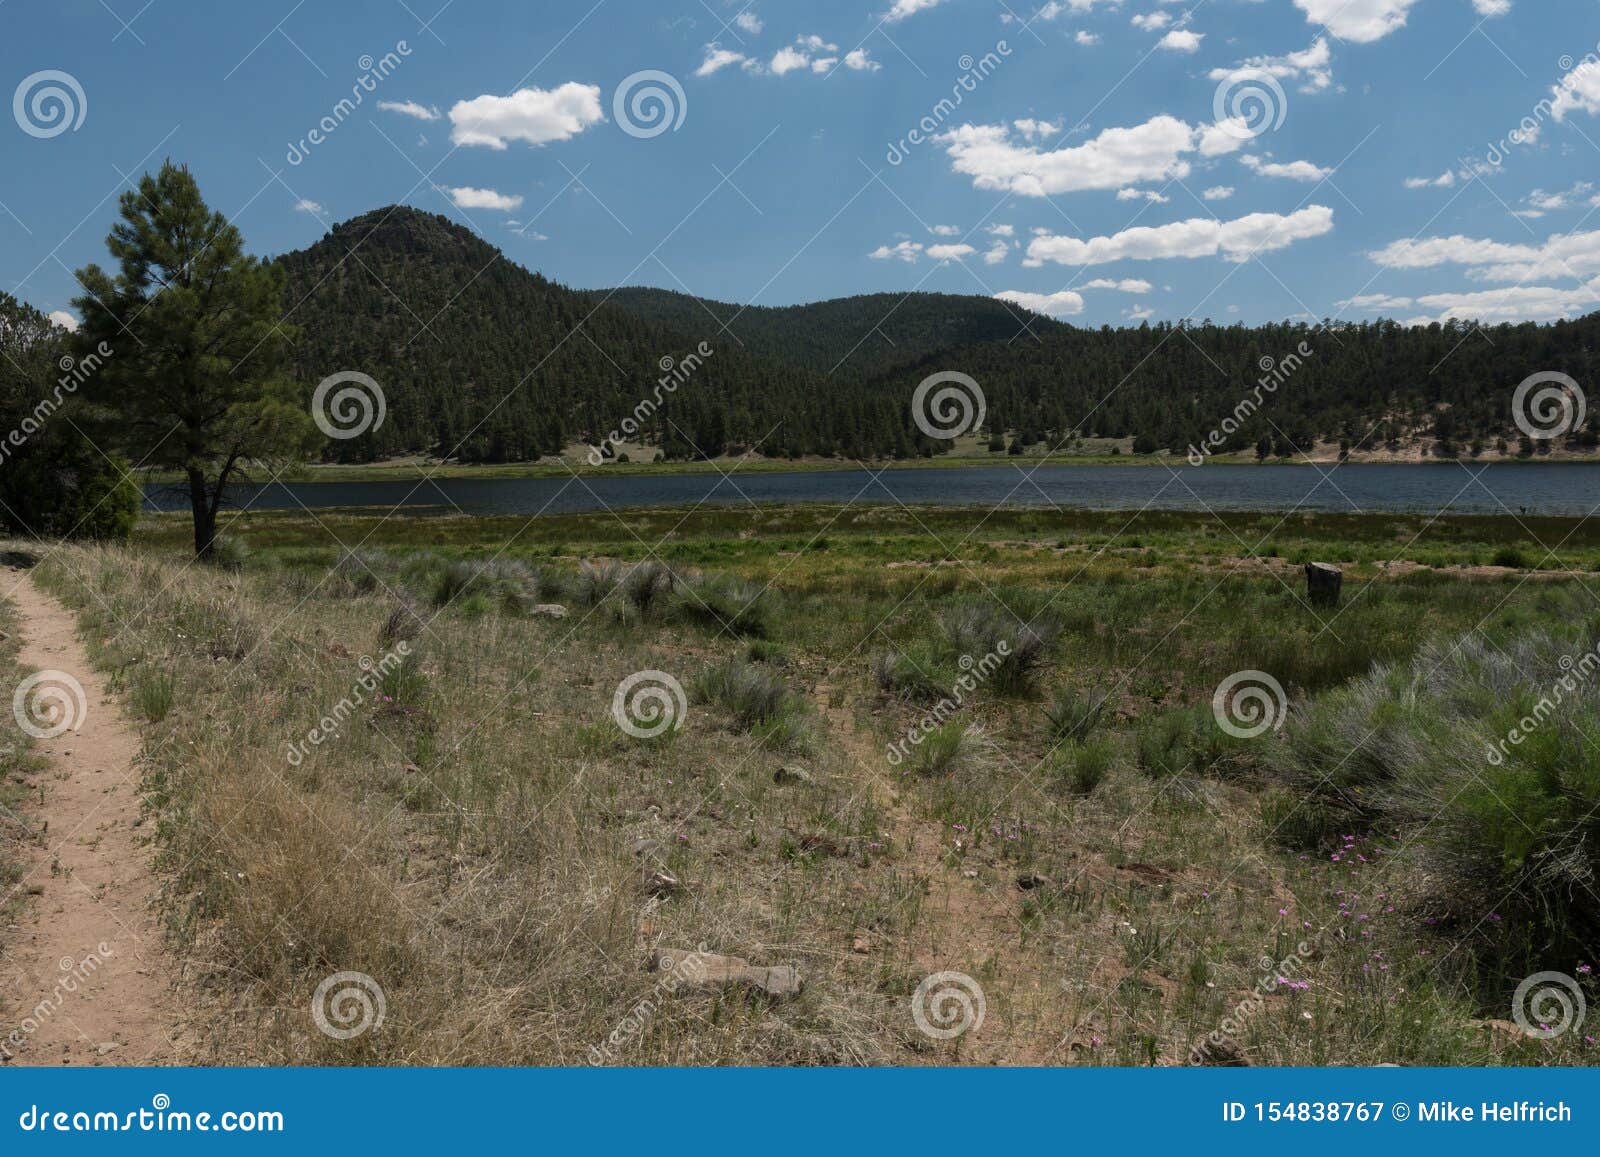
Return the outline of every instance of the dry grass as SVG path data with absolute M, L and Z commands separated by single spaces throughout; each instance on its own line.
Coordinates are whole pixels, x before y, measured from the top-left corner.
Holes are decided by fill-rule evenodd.
M 172 930 L 201 994 L 213 1062 L 573 1065 L 600 1057 L 634 1064 L 1179 1063 L 1256 990 L 1267 963 L 1310 985 L 1298 994 L 1273 984 L 1232 1036 L 1256 1064 L 1577 1060 L 1575 1042 L 1513 1042 L 1479 1025 L 1495 1015 L 1461 968 L 1435 966 L 1450 947 L 1407 903 L 1407 867 L 1379 856 L 1368 880 L 1283 851 L 1266 836 L 1277 800 L 1239 758 L 1226 774 L 1141 774 L 1137 756 L 1139 719 L 1195 697 L 1180 671 L 1151 691 L 1084 645 L 1124 605 L 1122 590 L 1075 585 L 1055 607 L 1064 631 L 1035 665 L 1040 687 L 1116 688 L 1089 757 L 1062 758 L 1038 700 L 978 694 L 958 717 L 984 737 L 984 755 L 917 776 L 894 768 L 883 753 L 925 709 L 879 691 L 868 650 L 832 646 L 840 625 L 866 619 L 884 595 L 878 578 L 828 563 L 828 623 L 818 624 L 806 590 L 771 596 L 759 621 L 780 643 L 755 647 L 727 624 L 752 605 L 738 580 L 699 579 L 649 604 L 677 608 L 698 589 L 723 601 L 709 609 L 641 614 L 625 583 L 591 572 L 565 620 L 527 617 L 528 599 L 461 586 L 434 618 L 435 566 L 424 556 L 290 566 L 256 557 L 239 572 L 199 571 L 151 550 L 59 547 L 40 572 L 53 591 L 78 609 L 99 661 L 133 687 L 134 671 L 158 668 L 171 681 L 171 708 L 142 722 Z M 614 688 L 640 670 L 667 671 L 688 687 L 713 669 L 796 700 L 784 712 L 804 717 L 803 742 L 744 720 L 732 689 L 690 707 L 685 727 L 645 741 L 625 735 L 610 715 Z M 644 965 L 656 947 L 694 947 L 800 967 L 808 986 L 794 1001 L 663 993 Z M 970 973 L 989 1001 L 984 1028 L 947 1044 L 917 1033 L 908 999 L 924 976 L 942 968 Z M 388 1010 L 381 1030 L 344 1042 L 317 1032 L 307 1011 L 317 983 L 335 971 L 364 971 L 382 985 Z M 394 639 L 410 639 L 416 658 L 347 712 L 368 655 L 381 666 Z M 1387 589 L 1351 610 L 1349 634 L 1403 617 L 1403 593 Z M 1373 905 L 1375 937 L 1360 937 L 1339 914 L 1354 889 Z M 1195 643 L 1206 671 L 1252 641 Z M 544 570 L 490 575 L 496 584 L 553 584 Z M 783 662 L 771 677 L 741 665 L 746 655 Z M 773 782 L 780 768 L 799 762 L 811 781 Z M 325 742 L 306 741 L 324 714 L 338 721 Z M 1152 633 L 1172 601 L 1145 600 Z M 659 871 L 679 881 L 663 896 L 645 885 Z

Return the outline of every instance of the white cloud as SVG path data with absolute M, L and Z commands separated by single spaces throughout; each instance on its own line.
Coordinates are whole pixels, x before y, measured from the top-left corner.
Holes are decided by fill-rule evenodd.
M 867 50 L 858 48 L 847 53 L 842 60 L 846 68 L 856 71 L 877 71 L 882 67 L 880 63 L 871 59 Z
M 1009 238 L 1015 236 L 1015 227 L 1010 224 L 995 224 L 988 227 L 986 231 L 992 235 L 996 236 Z
M 1142 190 L 1134 188 L 1125 188 L 1118 190 L 1116 197 L 1118 201 L 1143 200 L 1150 203 L 1168 203 L 1170 198 L 1154 190 Z
M 1395 296 L 1380 293 L 1374 294 L 1358 295 L 1348 299 L 1341 300 L 1336 303 L 1341 309 L 1354 309 L 1375 311 L 1412 308 L 1415 304 L 1412 298 Z
M 1422 177 L 1406 178 L 1403 186 L 1408 189 L 1416 189 L 1433 187 L 1438 188 L 1452 188 L 1457 180 L 1454 170 L 1447 170 L 1437 177 L 1432 178 Z
M 537 146 L 574 137 L 591 125 L 604 120 L 598 86 L 569 82 L 549 91 L 536 88 L 521 89 L 509 96 L 484 95 L 455 103 L 449 111 L 452 143 L 460 146 L 479 145 L 504 151 L 508 141 L 519 140 Z
M 1153 286 L 1150 282 L 1139 279 L 1096 279 L 1083 284 L 1080 288 L 1087 290 L 1103 289 L 1136 294 L 1147 293 L 1153 291 Z
M 1437 311 L 1435 315 L 1409 319 L 1413 325 L 1456 318 L 1492 322 L 1545 321 L 1577 316 L 1600 308 L 1600 278 L 1576 287 L 1521 286 L 1483 291 L 1431 294 L 1417 298 L 1417 305 L 1428 310 Z
M 1139 321 L 1147 320 L 1154 316 L 1154 310 L 1150 308 L 1142 306 L 1137 306 L 1124 311 L 1124 316 L 1132 320 Z
M 896 23 L 918 12 L 932 8 L 938 5 L 942 0 L 895 0 L 894 4 L 884 16 L 883 21 L 890 23 Z
M 48 313 L 48 319 L 53 323 L 58 326 L 74 332 L 79 328 L 79 321 L 75 316 L 65 310 L 55 310 Z
M 1158 48 L 1170 51 L 1189 54 L 1197 52 L 1205 35 L 1186 29 L 1174 29 L 1166 33 L 1157 44 Z
M 1247 155 L 1240 158 L 1242 164 L 1262 177 L 1287 179 L 1305 182 L 1317 182 L 1330 175 L 1332 170 L 1301 160 L 1285 163 L 1267 162 L 1253 155 Z
M 1299 240 L 1321 236 L 1333 230 L 1333 210 L 1314 204 L 1290 214 L 1256 213 L 1225 222 L 1210 218 L 1197 218 L 1160 226 L 1131 228 L 1112 235 L 1083 239 L 1050 235 L 1036 236 L 1028 246 L 1028 259 L 1077 266 L 1103 264 L 1121 260 L 1147 260 L 1220 256 L 1239 263 L 1255 253 L 1282 249 Z
M 936 224 L 928 227 L 928 231 L 934 235 L 947 237 L 960 235 L 962 231 L 959 227 L 951 225 L 940 225 Z
M 1513 6 L 1511 0 L 1472 0 L 1475 11 L 1480 15 L 1488 17 L 1500 16 L 1508 14 Z
M 959 243 L 957 244 L 941 244 L 929 245 L 925 251 L 928 257 L 934 260 L 941 261 L 957 259 L 971 255 L 976 251 L 970 244 Z
M 1171 22 L 1171 18 L 1167 13 L 1158 11 L 1150 14 L 1136 14 L 1131 19 L 1131 23 L 1134 27 L 1148 31 L 1160 30 L 1166 28 Z
M 394 112 L 423 121 L 437 121 L 442 117 L 437 108 L 422 105 L 412 101 L 395 101 L 379 100 L 377 107 L 381 110 Z
M 758 34 L 762 31 L 764 26 L 758 15 L 749 9 L 745 9 L 737 14 L 734 19 L 734 23 L 743 30 L 753 35 Z
M 1081 145 L 1044 151 L 1032 145 L 1016 143 L 1006 125 L 964 125 L 936 137 L 952 158 L 954 171 L 974 177 L 974 187 L 1009 191 L 1029 197 L 1090 190 L 1112 190 L 1144 182 L 1188 177 L 1192 169 L 1184 154 L 1197 152 L 1206 157 L 1238 151 L 1243 140 L 1214 124 L 1195 128 L 1176 118 L 1161 114 L 1139 126 L 1106 129 Z
M 1207 201 L 1215 201 L 1228 199 L 1234 195 L 1235 189 L 1230 186 L 1219 185 L 1206 188 L 1201 196 Z
M 1099 44 L 1101 39 L 1097 34 L 1081 29 L 1075 33 L 1074 38 L 1075 43 L 1081 46 L 1091 46 Z
M 456 206 L 464 209 L 473 208 L 509 211 L 519 208 L 523 202 L 522 195 L 505 195 L 491 189 L 464 186 L 446 188 Z
M 774 75 L 781 76 L 798 69 L 808 67 L 811 59 L 804 53 L 793 47 L 787 46 L 778 51 L 773 57 L 769 65 L 770 69 Z
M 1026 138 L 1031 140 L 1046 136 L 1059 136 L 1063 128 L 1062 123 L 1055 123 L 1037 119 L 1025 118 L 1013 120 L 1013 126 Z
M 908 263 L 916 263 L 925 247 L 920 243 L 903 240 L 892 246 L 882 245 L 867 255 L 871 258 L 878 260 L 898 260 Z
M 996 299 L 1013 303 L 1033 312 L 1055 317 L 1075 315 L 1083 312 L 1084 300 L 1081 295 L 1068 289 L 1049 294 L 1042 294 L 1024 291 L 1009 290 L 994 294 Z
M 1306 50 L 1279 56 L 1264 55 L 1247 58 L 1231 68 L 1212 69 L 1208 78 L 1219 83 L 1232 82 L 1236 84 L 1248 80 L 1250 75 L 1263 72 L 1279 80 L 1300 80 L 1302 92 L 1317 92 L 1332 88 L 1331 51 L 1327 37 L 1317 37 Z
M 295 211 L 308 213 L 314 215 L 321 215 L 325 211 L 323 206 L 319 203 L 307 198 L 301 198 L 296 201 L 293 207 Z
M 1052 21 L 1066 12 L 1080 13 L 1092 11 L 1097 4 L 1107 7 L 1119 7 L 1122 0 L 1050 0 L 1035 15 L 1034 20 Z
M 1600 230 L 1551 236 L 1543 245 L 1513 244 L 1470 238 L 1461 235 L 1395 242 L 1369 255 L 1377 264 L 1390 268 L 1417 269 L 1453 265 L 1467 266 L 1468 277 L 1478 281 L 1521 282 L 1551 278 L 1589 279 L 1600 273 Z
M 1008 255 L 1012 244 L 1003 239 L 996 239 L 984 254 L 984 262 L 989 265 L 994 265 L 1002 263 Z
M 1551 115 L 1560 123 L 1570 111 L 1580 111 L 1593 115 L 1600 112 L 1600 62 L 1591 59 L 1583 62 L 1563 77 L 1552 89 Z M 1518 142 L 1526 143 L 1526 136 Z
M 1419 0 L 1294 0 L 1295 5 L 1306 14 L 1308 21 L 1325 26 L 1335 37 L 1357 43 L 1368 43 L 1378 40 L 1405 25 L 1408 12 Z
M 723 68 L 736 64 L 749 68 L 752 62 L 745 54 L 720 47 L 719 43 L 713 42 L 705 45 L 705 57 L 693 75 L 700 77 L 712 75 Z

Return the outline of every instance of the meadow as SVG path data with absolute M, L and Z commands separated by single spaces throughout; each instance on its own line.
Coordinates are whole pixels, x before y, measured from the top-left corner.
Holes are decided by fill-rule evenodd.
M 1481 753 L 1599 632 L 1600 530 L 1580 520 L 933 510 L 804 506 L 496 519 L 344 512 L 231 515 L 217 564 L 190 562 L 185 521 L 147 515 L 130 546 L 53 546 L 35 574 L 78 613 L 85 639 L 145 737 L 145 781 L 167 922 L 206 1063 L 567 1064 L 1591 1064 L 1593 1044 L 1579 1033 L 1533 1038 L 1511 1023 L 1511 992 L 1528 972 L 1551 969 L 1589 980 L 1597 942 L 1592 894 L 1600 765 L 1584 729 L 1600 720 L 1594 693 L 1579 694 L 1502 768 L 1479 767 Z M 798 996 L 666 985 L 652 958 L 695 949 L 799 969 Z M 387 1001 L 383 1029 L 346 1041 L 316 1031 L 303 1012 L 320 980 L 342 970 L 370 975 Z M 922 1028 L 911 1010 L 939 972 L 962 973 L 970 1031 L 946 1037 Z M 1237 673 L 1267 673 L 1282 690 L 1266 726 L 1214 696 Z M 1311 560 L 1344 568 L 1344 599 L 1337 609 L 1308 603 L 1300 567 Z

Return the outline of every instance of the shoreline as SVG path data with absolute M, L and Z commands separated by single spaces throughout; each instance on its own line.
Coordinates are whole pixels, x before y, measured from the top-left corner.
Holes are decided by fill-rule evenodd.
M 1068 466 L 1117 468 L 1163 465 L 1195 468 L 1182 456 L 1172 454 L 1067 456 L 997 454 L 990 457 L 958 456 L 874 461 L 754 459 L 724 459 L 665 463 L 614 463 L 596 468 L 585 464 L 546 462 L 472 465 L 438 460 L 390 460 L 381 463 L 309 465 L 285 471 L 272 481 L 294 484 L 478 479 L 491 480 L 580 477 L 812 473 L 930 469 L 958 469 L 1004 466 Z M 1260 467 L 1312 467 L 1320 469 L 1375 466 L 1464 466 L 1527 465 L 1600 466 L 1600 456 L 1503 456 L 1472 458 L 1352 458 L 1342 461 L 1327 458 L 1257 460 L 1253 455 L 1212 456 L 1203 464 Z M 175 471 L 135 469 L 131 475 L 144 486 L 177 484 L 183 480 Z

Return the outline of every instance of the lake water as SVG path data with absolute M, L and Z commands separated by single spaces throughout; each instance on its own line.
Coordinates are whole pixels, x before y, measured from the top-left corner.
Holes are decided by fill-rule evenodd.
M 363 482 L 317 482 L 240 486 L 231 496 L 234 508 L 282 509 L 346 507 L 437 508 L 474 515 L 564 513 L 635 507 L 802 503 L 1052 507 L 1103 510 L 1124 509 L 1373 512 L 1586 515 L 1600 507 L 1600 465 L 1524 463 L 1464 467 L 1460 465 L 1230 466 L 1029 466 L 1025 464 L 982 467 L 825 471 L 720 475 L 632 475 L 503 479 L 454 479 Z M 164 486 L 147 491 L 147 507 L 158 510 L 187 510 L 187 496 Z

